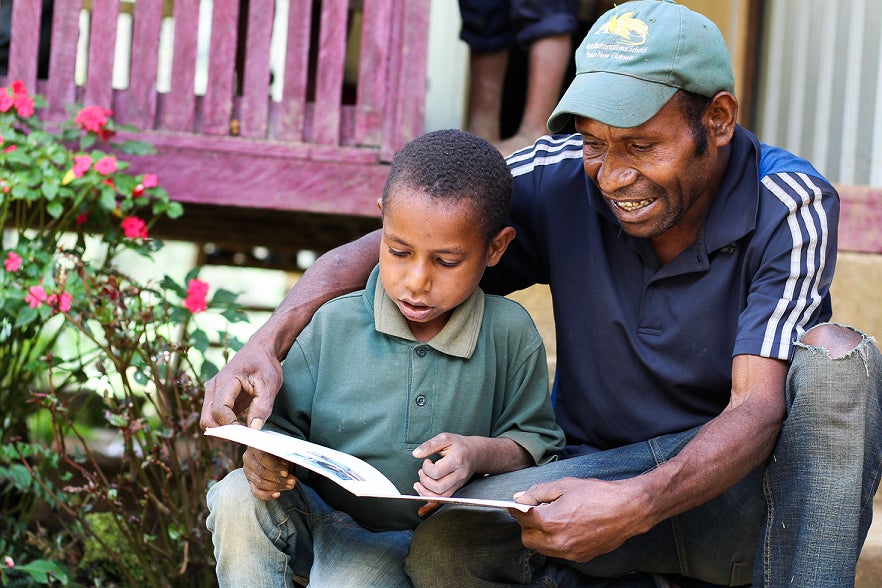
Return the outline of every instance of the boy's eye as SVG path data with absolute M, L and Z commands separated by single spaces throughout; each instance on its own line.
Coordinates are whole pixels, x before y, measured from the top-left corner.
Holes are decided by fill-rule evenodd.
M 458 261 L 449 261 L 441 259 L 439 259 L 439 264 L 443 266 L 443 267 L 454 268 L 452 267 L 456 267 L 461 263 Z
M 403 257 L 407 255 L 407 252 L 403 251 L 396 250 L 389 247 L 388 252 L 392 255 L 398 257 Z

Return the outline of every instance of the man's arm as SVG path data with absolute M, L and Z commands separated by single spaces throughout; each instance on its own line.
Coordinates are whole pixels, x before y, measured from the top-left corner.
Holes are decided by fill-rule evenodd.
M 733 359 L 733 388 L 729 404 L 719 416 L 707 423 L 677 456 L 652 471 L 632 478 L 610 482 L 569 478 L 538 485 L 525 492 L 520 502 L 543 505 L 526 513 L 511 512 L 521 524 L 524 545 L 548 555 L 576 561 L 586 561 L 615 549 L 629 538 L 646 532 L 661 521 L 702 504 L 722 493 L 767 459 L 775 444 L 785 413 L 784 387 L 788 366 L 786 362 L 749 355 L 739 355 Z
M 282 381 L 281 363 L 296 338 L 322 304 L 337 296 L 363 288 L 372 269 L 378 262 L 380 230 L 341 246 L 321 256 L 294 286 L 264 325 L 259 328 L 221 371 L 205 384 L 205 397 L 201 413 L 200 426 L 204 428 L 236 422 L 243 415 L 248 426 L 260 429 L 271 412 L 274 400 Z

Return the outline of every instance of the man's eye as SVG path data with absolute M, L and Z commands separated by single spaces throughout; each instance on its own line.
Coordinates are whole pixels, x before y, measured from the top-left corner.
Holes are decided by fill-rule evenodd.
M 640 152 L 644 152 L 649 151 L 653 148 L 653 144 L 632 144 L 632 149 L 635 151 Z
M 391 255 L 399 257 L 403 257 L 407 255 L 407 252 L 395 250 L 390 248 L 388 251 Z
M 437 260 L 441 266 L 450 268 L 457 267 L 460 263 L 461 262 L 455 261 L 448 261 L 441 259 Z

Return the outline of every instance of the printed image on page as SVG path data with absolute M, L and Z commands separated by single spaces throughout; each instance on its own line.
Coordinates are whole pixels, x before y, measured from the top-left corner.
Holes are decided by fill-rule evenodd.
M 310 442 L 275 432 L 252 429 L 239 424 L 231 424 L 206 429 L 205 434 L 243 444 L 276 456 L 306 468 L 333 481 L 356 496 L 442 502 L 468 505 L 517 509 L 524 512 L 530 509 L 531 505 L 520 504 L 513 501 L 455 497 L 430 497 L 400 494 L 394 484 L 379 471 L 368 463 L 354 456 Z

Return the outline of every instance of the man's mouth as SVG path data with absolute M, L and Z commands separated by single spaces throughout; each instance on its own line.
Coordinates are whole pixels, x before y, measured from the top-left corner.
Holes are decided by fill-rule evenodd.
M 613 201 L 613 204 L 617 207 L 623 210 L 628 212 L 632 212 L 649 205 L 650 204 L 655 201 L 655 198 L 650 198 L 637 201 Z

